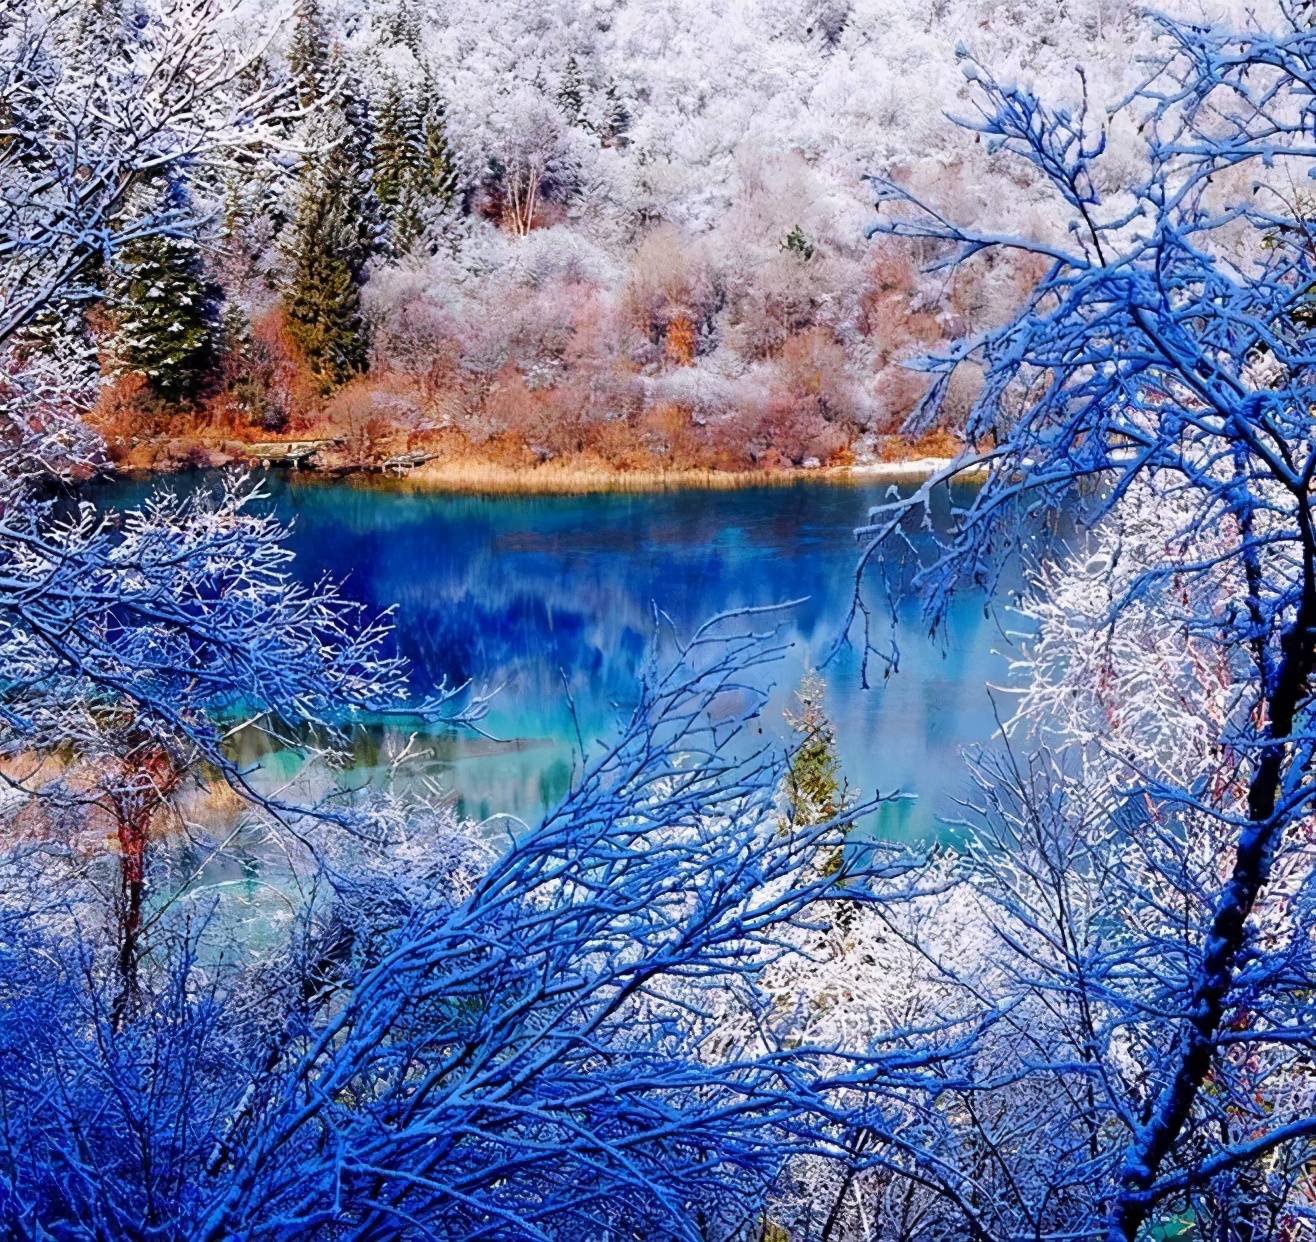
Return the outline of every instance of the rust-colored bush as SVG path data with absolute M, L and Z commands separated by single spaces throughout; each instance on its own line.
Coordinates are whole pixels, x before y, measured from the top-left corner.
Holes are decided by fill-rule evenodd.
M 849 443 L 849 433 L 827 419 L 815 401 L 801 401 L 786 395 L 774 395 L 760 411 L 758 437 L 763 446 L 757 455 L 755 464 L 771 467 L 798 466 L 811 459 L 824 464 L 831 462 Z
M 874 430 L 881 434 L 890 435 L 898 434 L 909 416 L 914 410 L 927 387 L 927 376 L 893 362 L 880 371 L 872 387 L 878 404 L 878 414 Z
M 694 361 L 697 343 L 695 328 L 688 314 L 678 311 L 669 320 L 666 327 L 664 345 L 665 353 L 668 360 L 679 366 L 688 366 Z
M 470 411 L 465 421 L 465 427 L 475 442 L 495 437 L 506 437 L 528 448 L 537 459 L 545 459 L 555 455 L 557 435 L 554 425 L 554 411 L 548 392 L 529 388 L 520 372 L 510 365 L 504 369 L 478 406 Z
M 314 428 L 321 434 L 341 441 L 341 451 L 352 464 L 371 462 L 405 450 L 410 423 L 414 425 L 415 405 L 376 380 L 363 377 L 345 386 L 328 401 Z
M 104 439 L 110 459 L 117 463 L 125 463 L 136 440 L 158 433 L 158 409 L 151 400 L 146 378 L 138 373 L 128 371 L 102 386 L 97 400 L 88 417 L 88 422 Z
M 210 404 L 222 421 L 236 431 L 244 428 L 257 435 L 281 432 L 297 417 L 319 407 L 318 386 L 287 329 L 282 309 L 275 308 L 259 316 L 250 324 L 244 340 L 232 343 L 223 360 L 221 371 L 221 390 Z
M 642 443 L 654 459 L 671 468 L 689 468 L 705 464 L 706 452 L 698 429 L 693 426 L 689 410 L 676 403 L 661 403 L 645 411 L 639 423 L 638 432 Z
M 815 403 L 818 414 L 829 422 L 855 424 L 859 417 L 855 387 L 850 374 L 850 365 L 844 349 L 826 328 L 814 328 L 789 338 L 783 346 L 776 365 L 778 386 L 787 399 Z
M 721 297 L 718 280 L 702 246 L 669 225 L 660 225 L 647 234 L 632 259 L 630 275 L 621 298 L 621 312 L 626 326 L 634 336 L 634 347 L 642 362 L 658 362 L 665 356 L 677 362 L 684 353 L 692 360 L 698 347 L 699 326 L 709 322 Z M 680 354 L 667 354 L 666 343 L 673 324 L 682 319 L 689 327 L 677 328 L 677 338 L 681 343 Z

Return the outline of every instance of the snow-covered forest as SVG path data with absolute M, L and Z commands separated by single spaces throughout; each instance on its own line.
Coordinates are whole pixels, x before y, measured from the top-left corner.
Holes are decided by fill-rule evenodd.
M 219 0 L 0 0 L 0 1230 L 10 1238 L 785 1242 L 1301 1241 L 1316 1230 L 1316 699 L 1316 244 L 1316 26 L 1307 7 L 1149 15 L 1118 4 L 585 3 L 227 7 Z M 881 435 L 955 450 L 946 465 L 883 498 L 858 533 L 846 620 L 777 723 L 764 712 L 798 601 L 732 609 L 686 629 L 654 605 L 649 649 L 609 737 L 578 737 L 566 793 L 537 819 L 473 819 L 438 785 L 403 780 L 426 728 L 483 739 L 498 676 L 417 692 L 391 626 L 338 582 L 297 577 L 290 530 L 241 468 L 109 505 L 103 479 L 126 461 L 216 463 L 261 436 L 328 440 L 347 464 L 396 453 L 504 452 L 514 464 L 589 453 L 612 465 L 796 466 L 879 453 Z M 902 617 L 944 637 L 966 592 L 998 620 L 1013 660 L 992 733 L 964 758 L 975 790 L 937 840 L 895 839 L 872 826 L 899 791 L 853 783 L 842 769 L 825 679 L 850 658 L 874 693 L 901 678 Z M 368 775 L 354 768 L 353 739 L 379 721 L 399 724 Z
M 1028 263 L 992 262 L 953 277 L 924 274 L 919 251 L 867 242 L 873 197 L 864 177 L 897 173 L 964 217 L 1050 228 L 1034 177 L 993 165 L 983 148 L 957 140 L 944 114 L 970 108 L 958 45 L 1007 73 L 1024 73 L 1076 97 L 1080 64 L 1096 107 L 1136 85 L 1152 41 L 1135 5 L 1109 0 L 1060 5 L 976 3 L 636 3 L 470 4 L 423 0 L 354 4 L 306 0 L 282 14 L 256 4 L 231 19 L 250 85 L 272 93 L 284 142 L 220 167 L 192 168 L 128 204 L 138 214 L 184 209 L 194 223 L 168 240 L 123 250 L 116 279 L 84 328 L 109 387 L 98 420 L 116 454 L 139 466 L 241 454 L 243 441 L 312 437 L 338 440 L 329 456 L 341 462 L 433 455 L 523 466 L 546 462 L 638 469 L 764 469 L 918 455 L 903 427 L 921 385 L 900 363 L 937 340 L 1004 320 L 1036 272 Z M 104 4 L 81 36 L 134 55 L 136 8 Z M 1135 159 L 1129 133 L 1113 129 L 1110 177 L 1118 179 Z M 943 435 L 924 447 L 953 452 Z

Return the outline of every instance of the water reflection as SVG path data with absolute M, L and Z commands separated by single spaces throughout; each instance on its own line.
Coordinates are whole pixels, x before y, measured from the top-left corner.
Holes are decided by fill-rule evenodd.
M 428 770 L 439 775 L 473 817 L 508 811 L 530 819 L 565 792 L 573 767 L 572 700 L 585 738 L 604 737 L 633 699 L 635 673 L 653 634 L 655 606 L 686 633 L 717 611 L 807 597 L 786 619 L 792 650 L 773 675 L 768 727 L 775 727 L 803 670 L 829 648 L 848 606 L 857 552 L 852 532 L 890 485 L 821 483 L 756 489 L 565 497 L 451 497 L 272 473 L 266 482 L 279 513 L 295 522 L 296 571 L 309 582 L 327 573 L 345 582 L 345 592 L 375 608 L 396 608 L 397 643 L 411 664 L 416 691 L 423 694 L 444 679 L 504 684 L 486 724 L 509 745 L 493 746 L 479 737 L 445 734 L 428 739 Z M 842 760 L 850 782 L 867 791 L 904 789 L 918 798 L 888 807 L 881 828 L 901 836 L 928 834 L 966 786 L 958 750 L 989 737 L 994 726 L 985 684 L 1005 679 L 1004 639 L 981 599 L 966 595 L 956 605 L 943 642 L 922 635 L 916 607 L 901 610 L 901 671 L 882 688 L 860 689 L 858 652 L 844 649 L 827 669 L 829 709 L 838 727 Z M 383 762 L 388 737 L 362 736 L 354 781 Z M 111 494 L 115 504 L 140 499 L 145 483 L 115 483 Z

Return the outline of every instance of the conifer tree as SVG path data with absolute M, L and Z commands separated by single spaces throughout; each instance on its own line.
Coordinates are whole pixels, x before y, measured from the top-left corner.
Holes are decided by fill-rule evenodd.
M 373 165 L 374 135 L 369 105 L 339 50 L 335 49 L 329 62 L 334 94 L 325 106 L 332 143 L 332 173 L 335 186 L 346 196 L 347 216 L 351 223 L 349 262 L 362 279 L 368 261 L 379 252 L 383 231 L 380 206 L 374 186 Z M 317 146 L 312 162 L 323 163 L 325 147 Z
M 429 91 L 429 107 L 425 117 L 424 134 L 425 167 L 428 194 L 441 209 L 445 210 L 453 206 L 457 194 L 459 179 L 456 157 L 447 139 L 445 106 L 437 92 Z
M 631 122 L 630 114 L 621 95 L 619 86 L 615 80 L 610 80 L 606 88 L 599 136 L 605 146 L 612 146 L 624 135 Z
M 214 188 L 215 197 L 224 202 L 225 229 L 230 234 L 251 229 L 266 239 L 276 236 L 287 222 L 288 208 L 286 189 L 288 170 L 283 151 L 253 146 L 236 150 L 227 159 Z M 237 78 L 238 92 L 249 97 L 269 96 L 279 99 L 278 112 L 271 117 L 271 125 L 282 137 L 291 139 L 296 129 L 296 85 L 264 55 L 253 59 L 242 68 Z
M 377 110 L 374 153 L 374 188 L 389 230 L 392 253 L 405 254 L 419 241 L 436 215 L 450 208 L 456 196 L 457 168 L 446 138 L 443 106 L 426 78 L 419 86 L 410 88 L 395 78 L 389 80 Z
M 567 60 L 557 95 L 558 104 L 570 124 L 577 126 L 584 125 L 585 84 L 577 58 L 572 54 Z
M 414 248 L 440 214 L 450 208 L 456 196 L 457 180 L 456 162 L 447 140 L 444 107 L 430 72 L 422 66 L 420 74 L 403 76 L 389 71 L 375 109 L 373 158 L 374 188 L 389 249 L 393 255 L 404 255 Z M 422 62 L 420 17 L 413 0 L 401 0 L 379 20 L 381 45 L 407 49 L 416 62 Z
M 423 157 L 421 118 L 416 114 L 414 97 L 394 75 L 388 79 L 376 110 L 374 142 L 374 186 L 379 201 L 386 214 L 393 216 L 415 176 L 415 170 Z
M 419 11 L 412 0 L 399 0 L 399 3 L 382 17 L 380 25 L 381 34 L 385 43 L 406 48 L 419 60 L 421 53 L 421 23 Z
M 185 186 L 173 176 L 158 186 L 143 186 L 133 194 L 128 210 L 144 219 L 150 216 L 176 221 L 170 229 L 124 245 L 118 255 L 112 285 L 112 308 L 115 320 L 113 351 L 122 369 L 144 375 L 152 393 L 165 403 L 178 404 L 193 400 L 202 389 L 214 363 L 218 305 L 213 288 L 208 284 Z
M 339 48 L 330 44 L 318 0 L 300 0 L 288 63 L 298 83 L 299 97 L 309 109 L 301 141 L 307 153 L 299 171 L 289 227 L 280 242 L 291 271 L 283 298 L 290 333 L 325 393 L 368 369 L 369 329 L 361 309 L 361 290 L 368 262 L 379 248 L 381 230 L 379 205 L 374 184 L 372 155 L 373 139 L 369 110 Z
M 292 272 L 283 298 L 290 332 L 326 393 L 367 368 L 368 332 L 361 306 L 361 290 L 369 248 L 369 232 L 360 207 L 361 181 L 354 145 L 345 134 L 346 117 L 338 107 L 328 107 L 316 116 L 309 135 L 317 153 L 302 169 L 292 223 L 284 248 Z
M 781 822 L 783 833 L 824 824 L 844 814 L 853 803 L 843 776 L 837 751 L 835 729 L 823 706 L 827 683 L 817 671 L 810 669 L 805 672 L 795 696 L 797 709 L 785 711 L 786 722 L 798 738 L 783 784 L 782 795 L 785 806 Z M 839 847 L 817 861 L 824 874 L 835 874 L 845 866 L 844 849 Z M 843 907 L 837 913 L 837 925 L 844 927 L 853 912 Z
M 331 89 L 331 51 L 327 25 L 319 0 L 297 0 L 294 11 L 294 24 L 287 52 L 288 65 L 294 82 L 298 103 L 303 107 L 310 107 L 325 97 Z
M 835 729 L 824 708 L 826 682 L 815 670 L 807 670 L 796 692 L 797 709 L 785 712 L 786 721 L 799 738 L 786 778 L 784 790 L 790 824 L 809 826 L 824 823 L 845 810 L 847 796 L 836 748 Z
M 121 0 L 74 0 L 69 9 L 72 19 L 68 26 L 55 32 L 43 68 L 52 73 L 67 74 L 73 80 L 93 80 L 110 72 L 127 84 L 135 84 L 132 65 L 139 32 Z M 2 99 L 4 153 L 7 159 L 25 155 L 24 147 L 33 150 L 39 164 L 42 160 L 39 136 L 50 123 L 58 121 L 49 115 L 27 115 L 14 110 L 7 96 Z M 88 238 L 77 265 L 86 275 L 86 285 L 103 289 L 106 277 L 104 247 Z M 30 108 L 39 96 L 21 91 L 18 98 Z M 126 205 L 120 200 L 114 208 L 121 211 Z

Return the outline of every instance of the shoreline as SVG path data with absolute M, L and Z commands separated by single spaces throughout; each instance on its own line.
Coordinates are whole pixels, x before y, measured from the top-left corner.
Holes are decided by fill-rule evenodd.
M 733 490 L 745 488 L 792 486 L 800 483 L 857 484 L 871 481 L 922 482 L 953 463 L 954 458 L 924 456 L 910 459 L 836 466 L 749 471 L 721 471 L 709 469 L 639 470 L 545 466 L 519 470 L 511 467 L 455 461 L 427 464 L 399 474 L 370 470 L 334 472 L 312 468 L 302 472 L 307 476 L 410 491 L 458 494 L 575 495 L 598 493 L 641 493 L 682 490 Z M 965 481 L 979 480 L 987 474 L 984 466 L 967 469 L 961 477 Z
M 911 460 L 841 466 L 750 471 L 720 471 L 707 469 L 633 470 L 584 469 L 569 467 L 541 467 L 528 470 L 453 462 L 429 464 L 401 474 L 373 471 L 348 471 L 336 475 L 312 469 L 305 474 L 409 491 L 463 494 L 572 495 L 599 493 L 639 493 L 684 490 L 735 490 L 747 488 L 792 486 L 801 483 L 827 483 L 841 485 L 871 481 L 916 482 L 925 480 L 951 463 L 952 459 L 925 457 Z
M 751 471 L 724 471 L 712 469 L 631 470 L 613 469 L 597 464 L 551 464 L 520 468 L 484 461 L 461 459 L 434 460 L 396 471 L 378 465 L 325 467 L 311 463 L 290 465 L 235 455 L 226 460 L 179 462 L 148 466 L 115 466 L 112 475 L 145 477 L 188 472 L 200 468 L 276 469 L 310 485 L 338 482 L 390 490 L 473 495 L 582 495 L 596 493 L 644 493 L 684 490 L 733 490 L 746 488 L 791 486 L 804 482 L 843 485 L 885 480 L 894 483 L 920 483 L 954 462 L 952 457 L 926 455 L 901 459 L 840 465 Z M 967 468 L 959 479 L 972 482 L 985 476 L 985 466 Z

